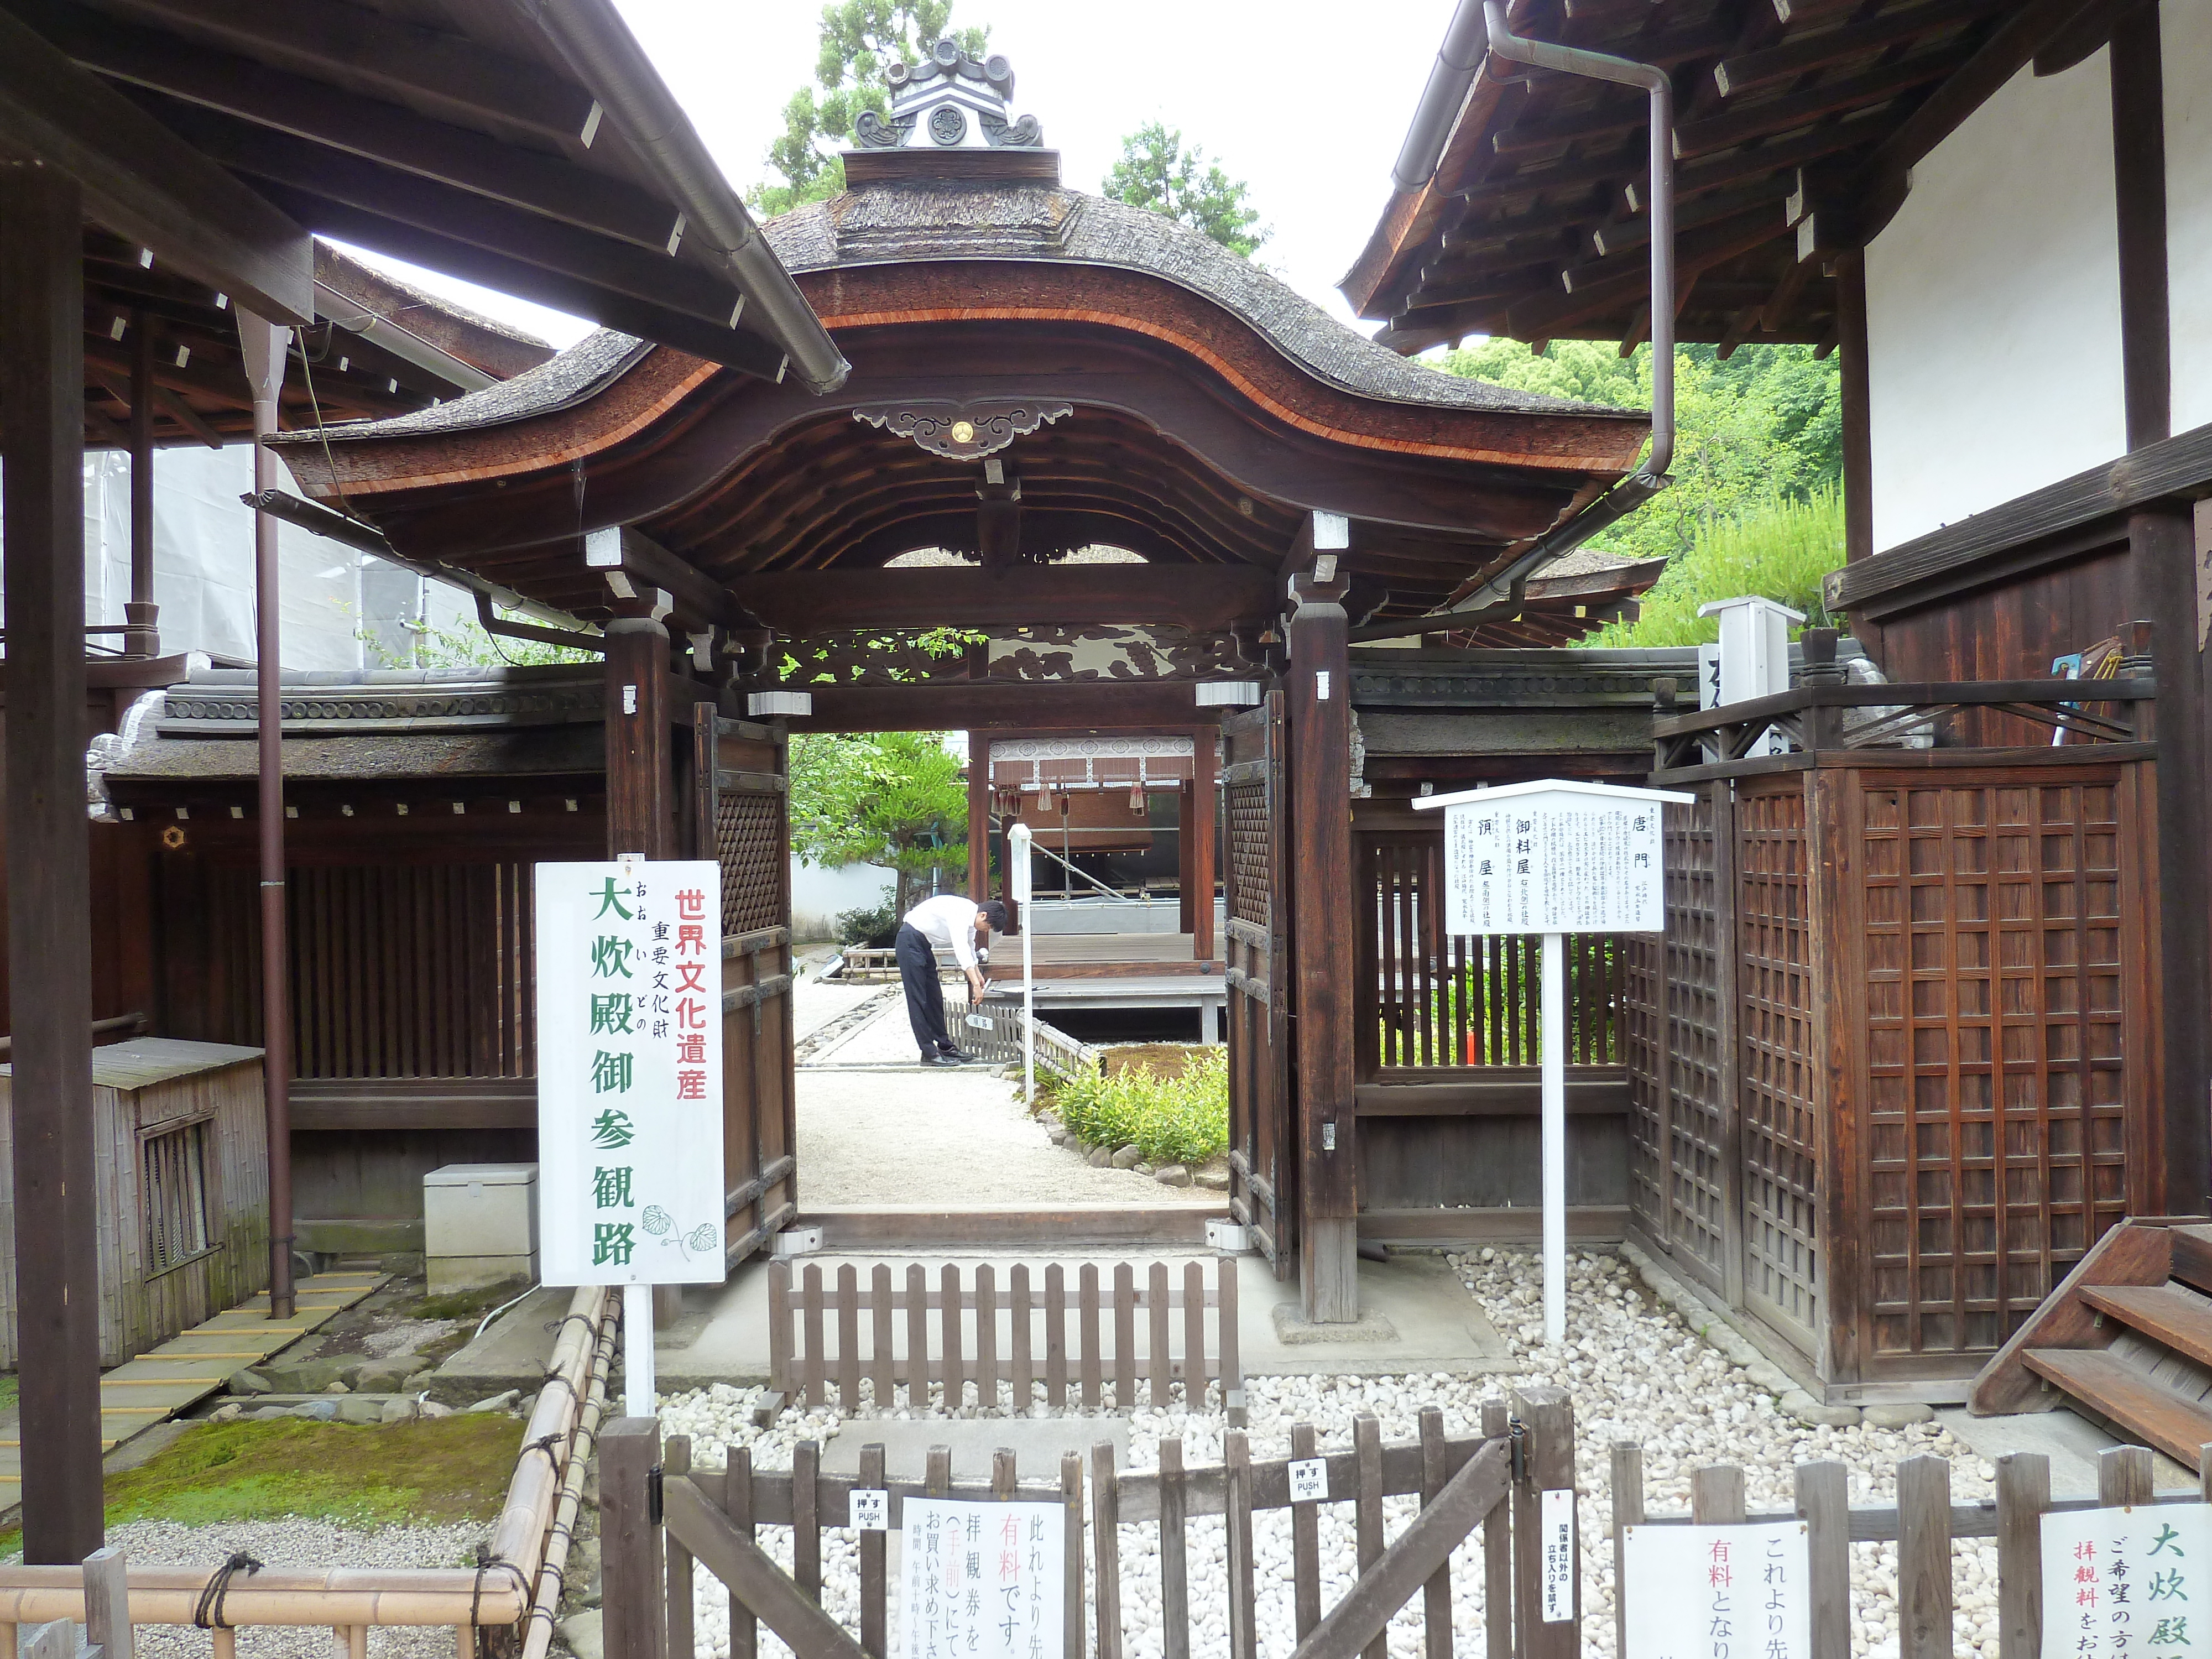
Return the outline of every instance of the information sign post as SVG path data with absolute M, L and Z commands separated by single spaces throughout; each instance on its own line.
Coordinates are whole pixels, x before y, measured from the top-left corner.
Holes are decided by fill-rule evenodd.
M 545 1284 L 623 1286 L 626 1414 L 654 1414 L 652 1286 L 725 1279 L 720 869 L 714 861 L 653 861 L 632 855 L 602 863 L 543 863 L 536 866 L 536 989 L 538 1007 L 540 1245 Z
M 1692 800 L 1685 793 L 1566 781 L 1546 781 L 1416 799 L 1415 807 L 1445 811 L 1443 932 L 1458 935 L 1540 934 L 1543 940 L 1540 983 L 1545 1340 L 1555 1345 L 1564 1339 L 1565 1294 L 1565 1045 L 1564 937 L 1567 933 L 1660 933 L 1664 927 L 1662 804 Z
M 1022 945 L 1024 1014 L 1023 1029 L 1024 1107 L 1034 1106 L 1034 1077 L 1035 1065 L 1033 961 L 1030 930 L 1024 921 L 1019 928 Z M 1017 907 L 1017 914 L 1030 902 L 1032 887 L 1031 831 L 1026 823 L 1017 820 L 1007 835 L 1009 890 Z

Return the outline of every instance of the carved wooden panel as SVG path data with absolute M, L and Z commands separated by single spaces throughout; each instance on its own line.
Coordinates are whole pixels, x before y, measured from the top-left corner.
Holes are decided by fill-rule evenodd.
M 1272 830 L 1268 809 L 1268 785 L 1262 776 L 1229 782 L 1224 789 L 1231 872 L 1231 915 L 1264 929 L 1270 923 Z
M 1812 896 L 1804 785 L 1791 775 L 1762 790 L 1745 789 L 1736 802 L 1739 1066 L 1742 1176 L 1744 1297 L 1747 1307 L 1817 1352 L 1820 1300 L 1816 1222 L 1820 1097 L 1813 1034 Z
M 2060 782 L 1869 779 L 1859 803 L 1866 1030 L 1865 1164 L 1870 1223 L 1869 1336 L 1874 1356 L 1983 1352 L 1999 1346 L 2125 1208 L 2124 996 L 2130 953 L 2146 947 L 2123 930 L 2120 804 L 2116 779 L 2076 777 Z
M 786 800 L 781 793 L 730 791 L 719 793 L 715 804 L 716 854 L 722 870 L 722 930 L 726 936 L 788 925 L 783 895 L 787 867 Z

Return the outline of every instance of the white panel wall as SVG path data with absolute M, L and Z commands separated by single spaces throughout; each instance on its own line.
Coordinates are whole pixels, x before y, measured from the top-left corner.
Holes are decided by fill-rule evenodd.
M 2120 455 L 2125 448 L 2107 55 L 2102 52 L 2061 76 L 2039 80 L 2025 69 L 1917 168 L 1908 201 L 1867 252 L 1875 547 L 1883 550 Z M 2169 59 L 2166 96 L 2173 100 L 2182 78 Z M 2199 2 L 2167 9 L 2201 14 L 2212 9 Z
M 2161 7 L 2164 94 L 2166 112 L 2169 257 L 2172 350 L 2172 429 L 2178 434 L 2212 422 L 2212 6 L 2203 0 L 2179 0 Z

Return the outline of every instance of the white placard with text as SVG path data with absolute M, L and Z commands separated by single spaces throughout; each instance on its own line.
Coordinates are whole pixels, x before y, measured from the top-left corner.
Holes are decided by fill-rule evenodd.
M 1540 1493 L 1540 1605 L 1542 1622 L 1565 1622 L 1574 1619 L 1577 1588 L 1574 1581 L 1576 1494 L 1572 1489 L 1546 1489 Z
M 889 1530 L 889 1494 L 887 1489 L 854 1488 L 848 1495 L 850 1524 L 854 1530 L 884 1532 Z
M 1809 1536 L 1803 1521 L 1771 1523 L 1705 1526 L 1632 1526 L 1623 1529 L 1626 1659 L 1811 1659 Z
M 2044 1659 L 2179 1659 L 2196 1652 L 2212 1628 L 2212 1506 L 2193 1503 L 2051 1512 L 2041 1516 Z
M 900 1623 L 902 1659 L 1053 1659 L 1063 1645 L 1066 1511 L 1056 1504 L 974 1503 L 908 1497 L 902 1506 Z
M 1324 1458 L 1291 1461 L 1287 1468 L 1290 1496 L 1292 1503 L 1324 1501 L 1328 1498 L 1328 1465 Z
M 562 1285 L 720 1283 L 725 1279 L 720 868 L 714 862 L 629 860 L 538 864 L 535 870 L 540 1250 L 544 1283 Z

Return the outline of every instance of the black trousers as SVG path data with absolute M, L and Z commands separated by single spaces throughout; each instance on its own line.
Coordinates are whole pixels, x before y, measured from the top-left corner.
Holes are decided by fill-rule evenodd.
M 955 1052 L 956 1046 L 947 1033 L 942 988 L 935 951 L 927 937 L 910 925 L 902 924 L 896 939 L 896 953 L 913 1032 L 921 1055 Z

